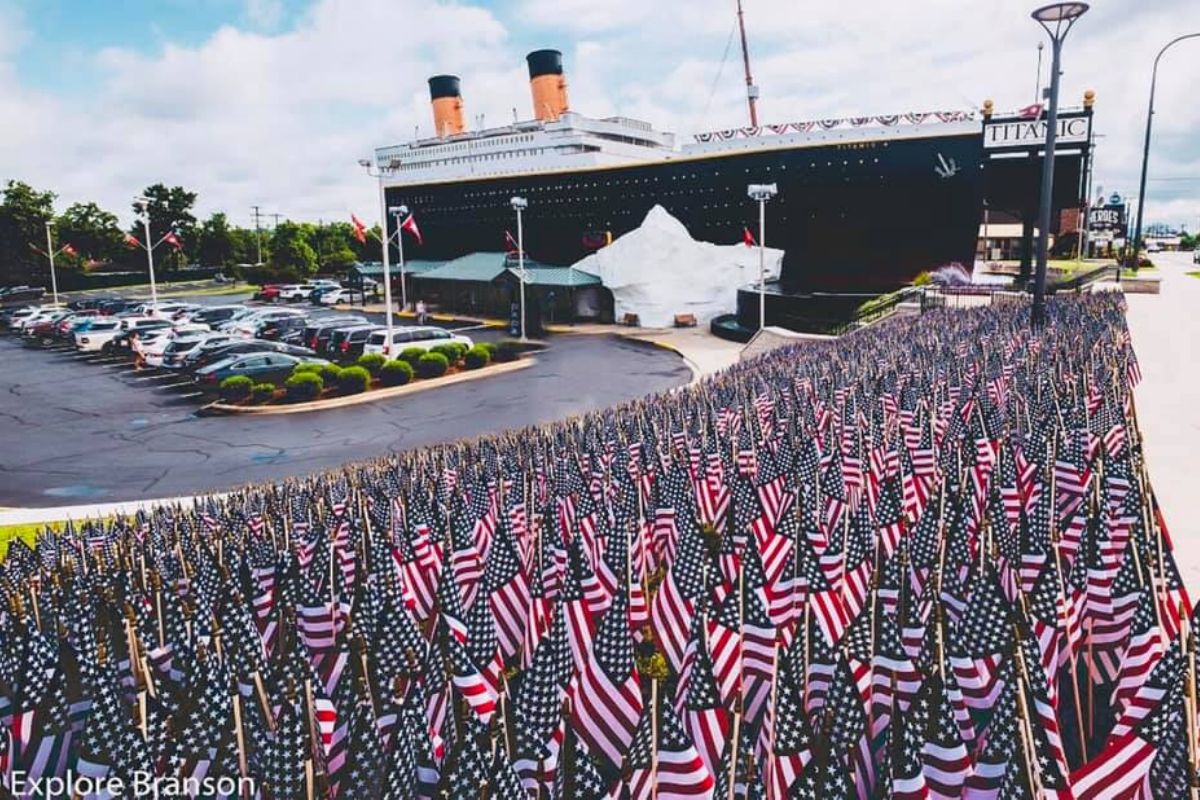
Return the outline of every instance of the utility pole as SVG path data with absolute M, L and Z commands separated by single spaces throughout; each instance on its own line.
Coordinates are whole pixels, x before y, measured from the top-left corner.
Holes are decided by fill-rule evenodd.
M 279 222 L 280 218 L 285 216 L 279 213 L 274 213 L 267 215 L 273 218 L 273 227 L 278 227 Z
M 261 206 L 256 205 L 251 206 L 254 219 L 256 235 L 257 251 L 257 261 L 256 266 L 263 266 L 262 254 L 261 227 L 261 219 L 263 215 L 260 210 Z

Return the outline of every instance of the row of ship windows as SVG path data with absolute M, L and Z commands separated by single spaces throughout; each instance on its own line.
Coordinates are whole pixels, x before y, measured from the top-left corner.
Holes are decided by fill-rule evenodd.
M 572 192 L 589 188 L 609 188 L 619 186 L 631 186 L 659 184 L 659 178 L 630 178 L 616 181 L 581 181 L 576 184 L 555 184 L 551 186 L 531 186 L 522 190 L 512 190 L 512 188 L 498 188 L 498 190 L 481 190 L 462 193 L 462 197 L 494 198 L 507 199 L 515 193 L 527 194 Z M 721 172 L 715 172 L 704 175 L 694 173 L 670 176 L 672 181 L 720 178 Z M 421 194 L 421 196 L 410 197 L 408 201 L 415 205 L 433 202 L 433 194 Z M 772 172 L 772 168 L 768 166 L 763 168 L 755 168 L 753 173 Z M 816 169 L 819 164 L 809 161 L 809 168 Z M 840 166 L 849 167 L 851 161 L 842 161 Z M 835 167 L 834 162 L 828 160 L 824 166 Z M 866 164 L 865 158 L 859 158 L 858 164 Z M 787 164 L 781 164 L 780 169 L 787 171 Z M 734 187 L 734 191 L 743 191 L 741 187 Z M 699 191 L 714 192 L 713 188 Z M 749 175 L 751 171 L 749 167 L 744 172 Z M 877 157 L 871 163 L 880 163 Z M 663 197 L 671 192 L 661 192 Z M 687 190 L 692 193 L 697 190 Z
M 400 166 L 401 171 L 452 165 L 463 163 L 498 160 L 519 157 L 524 157 L 543 154 L 546 150 L 545 148 L 537 148 L 496 153 L 477 153 L 464 158 L 454 158 L 406 164 Z

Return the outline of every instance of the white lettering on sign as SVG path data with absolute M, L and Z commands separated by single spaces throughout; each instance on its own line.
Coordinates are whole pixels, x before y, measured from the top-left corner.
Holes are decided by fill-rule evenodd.
M 986 125 L 984 132 L 984 145 L 986 149 L 1009 148 L 1019 148 L 1039 145 L 1045 142 L 1047 130 L 1047 122 L 1043 120 L 1023 120 L 1012 122 L 1000 122 Z M 1088 142 L 1090 132 L 1090 117 L 1069 117 L 1057 119 L 1057 144 L 1075 144 Z

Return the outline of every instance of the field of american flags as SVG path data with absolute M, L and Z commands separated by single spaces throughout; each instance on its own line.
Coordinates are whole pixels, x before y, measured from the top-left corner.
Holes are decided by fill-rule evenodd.
M 891 321 L 833 343 L 794 346 L 742 364 L 688 389 L 537 428 L 431 449 L 113 522 L 85 522 L 10 549 L 0 579 L 7 600 L 0 628 L 0 777 L 9 788 L 49 777 L 240 779 L 243 796 L 282 798 L 890 798 L 1180 798 L 1196 796 L 1195 620 L 1149 478 L 1131 389 L 1140 378 L 1119 295 L 1054 299 L 1044 331 L 1031 331 L 1025 306 L 928 313 L 915 321 Z

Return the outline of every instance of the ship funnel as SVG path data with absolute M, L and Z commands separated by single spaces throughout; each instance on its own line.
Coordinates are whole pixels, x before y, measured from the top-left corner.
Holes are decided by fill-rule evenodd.
M 563 74 L 563 61 L 562 54 L 559 50 L 546 49 L 531 52 L 526 56 L 529 72 L 535 119 L 550 121 L 558 119 L 560 115 L 568 110 L 567 88 L 566 80 Z
M 460 133 L 464 131 L 463 114 L 463 107 L 460 78 L 452 75 L 437 75 L 428 79 L 434 123 L 435 136 L 442 137 Z

